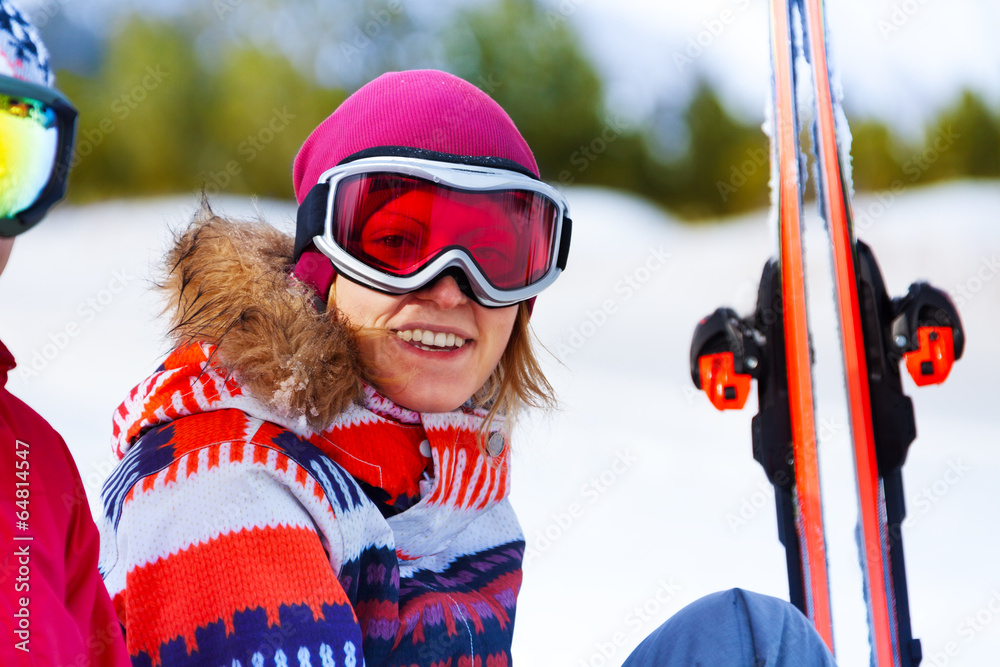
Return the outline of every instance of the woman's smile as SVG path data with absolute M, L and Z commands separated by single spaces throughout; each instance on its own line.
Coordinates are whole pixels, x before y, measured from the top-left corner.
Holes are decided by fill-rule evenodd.
M 390 335 L 361 336 L 360 344 L 362 362 L 376 385 L 388 398 L 405 407 L 422 412 L 443 412 L 453 410 L 462 405 L 482 387 L 497 366 L 510 337 L 518 307 L 485 308 L 464 294 L 453 277 L 445 276 L 415 292 L 401 295 L 390 295 L 367 288 L 338 275 L 334 287 L 335 297 L 331 299 L 353 325 L 372 331 L 382 331 Z

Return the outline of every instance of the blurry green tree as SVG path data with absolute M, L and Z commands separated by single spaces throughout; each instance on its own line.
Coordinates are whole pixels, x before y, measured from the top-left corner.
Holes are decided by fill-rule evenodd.
M 892 135 L 889 128 L 883 123 L 870 119 L 851 121 L 852 142 L 851 151 L 854 183 L 856 188 L 863 190 L 878 191 L 889 189 L 893 182 L 901 178 L 902 165 L 896 156 L 900 151 L 899 142 Z
M 133 17 L 121 22 L 108 41 L 99 70 L 91 76 L 60 72 L 60 85 L 81 111 L 69 196 L 77 200 L 201 190 L 291 197 L 291 161 L 306 135 L 344 99 L 347 91 L 391 68 L 437 66 L 464 77 L 491 95 L 508 111 L 532 147 L 544 178 L 562 185 L 587 184 L 624 189 L 644 196 L 688 219 L 711 218 L 766 205 L 768 198 L 768 142 L 758 123 L 742 120 L 728 111 L 711 81 L 699 74 L 684 109 L 671 108 L 667 119 L 660 108 L 643 122 L 627 122 L 606 108 L 604 86 L 569 18 L 533 0 L 493 0 L 455 11 L 431 32 L 413 21 L 400 0 L 366 0 L 361 3 L 332 2 L 319 14 L 319 0 L 265 1 L 252 12 L 244 11 L 242 0 L 222 0 L 161 19 Z M 885 190 L 896 180 L 929 182 L 947 178 L 1000 176 L 1000 117 L 974 92 L 965 92 L 956 104 L 942 112 L 919 145 L 901 140 L 885 122 L 853 118 L 853 176 L 857 190 Z M 302 39 L 287 40 L 288 30 L 260 31 L 261 26 L 283 21 Z
M 320 88 L 301 74 L 285 58 L 250 48 L 230 48 L 212 69 L 194 54 L 192 32 L 176 24 L 146 22 L 137 18 L 129 21 L 111 42 L 101 68 L 93 79 L 65 72 L 59 74 L 60 85 L 81 111 L 70 189 L 73 199 L 84 200 L 113 196 L 144 195 L 198 190 L 204 186 L 210 192 L 247 192 L 264 196 L 291 197 L 291 162 L 306 134 L 344 99 L 344 91 Z
M 992 112 L 982 98 L 974 92 L 965 90 L 955 105 L 945 110 L 927 132 L 923 151 L 920 156 L 927 166 L 927 180 L 967 177 L 990 178 L 1000 177 L 1000 118 Z
M 741 122 L 727 111 L 712 86 L 704 79 L 700 79 L 684 114 L 689 137 L 687 149 L 676 166 L 679 189 L 674 197 L 679 210 L 688 217 L 703 217 L 744 210 L 765 205 L 768 200 L 769 156 L 767 139 L 760 128 Z

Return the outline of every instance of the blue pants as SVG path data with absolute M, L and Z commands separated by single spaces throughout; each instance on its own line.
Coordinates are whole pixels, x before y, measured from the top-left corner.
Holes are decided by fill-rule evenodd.
M 692 603 L 673 616 L 646 638 L 627 659 L 622 667 L 688 667 L 700 665 L 715 667 L 806 667 L 835 665 L 834 659 L 813 626 L 801 612 L 789 603 L 779 599 L 742 590 L 738 588 L 708 595 Z

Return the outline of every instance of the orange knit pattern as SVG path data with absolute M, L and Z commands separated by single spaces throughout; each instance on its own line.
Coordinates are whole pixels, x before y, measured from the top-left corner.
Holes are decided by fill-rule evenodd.
M 331 571 L 316 532 L 303 528 L 276 527 L 247 530 L 222 536 L 129 572 L 127 597 L 119 602 L 123 616 L 119 619 L 128 626 L 127 642 L 130 654 L 149 653 L 155 666 L 160 664 L 159 647 L 179 637 L 184 639 L 189 653 L 197 650 L 194 629 L 220 621 L 224 623 L 228 634 L 232 632 L 233 614 L 257 608 L 265 609 L 270 627 L 279 623 L 278 607 L 305 603 L 317 619 L 323 617 L 322 605 L 349 604 L 346 595 Z M 173 592 L 168 598 L 161 595 L 165 589 Z

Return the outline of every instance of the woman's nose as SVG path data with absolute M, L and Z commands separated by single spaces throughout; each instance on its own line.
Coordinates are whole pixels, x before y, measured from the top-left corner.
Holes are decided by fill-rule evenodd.
M 468 298 L 462 291 L 454 277 L 450 275 L 446 275 L 437 279 L 418 292 L 418 296 L 423 299 L 436 302 L 441 308 L 453 308 L 466 302 Z

